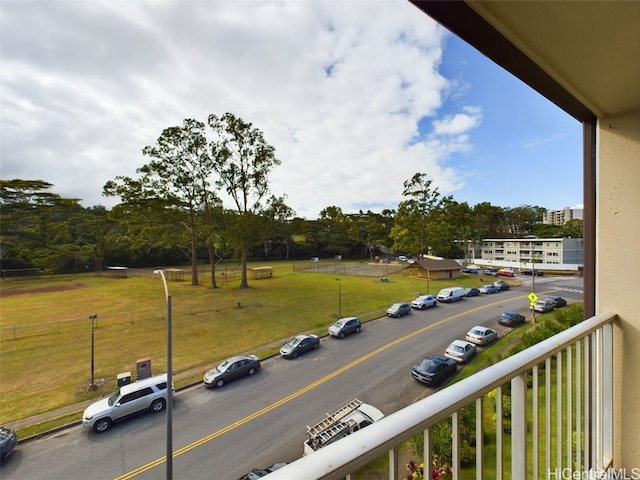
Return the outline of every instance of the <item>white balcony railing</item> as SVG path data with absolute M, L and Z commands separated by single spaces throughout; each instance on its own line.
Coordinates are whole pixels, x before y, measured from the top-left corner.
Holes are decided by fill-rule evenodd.
M 398 464 L 400 444 L 420 433 L 424 433 L 423 459 L 426 466 L 425 479 L 429 479 L 432 455 L 431 428 L 441 420 L 452 417 L 452 479 L 461 478 L 460 452 L 459 413 L 462 408 L 475 403 L 476 413 L 475 477 L 502 479 L 506 467 L 511 479 L 535 479 L 586 478 L 611 466 L 613 447 L 613 325 L 615 314 L 600 314 L 433 394 L 369 426 L 294 462 L 268 475 L 269 480 L 303 480 L 351 478 L 352 474 L 382 455 L 389 455 L 389 480 L 407 477 L 406 467 Z M 494 391 L 496 400 L 496 466 L 487 467 L 483 442 L 485 430 L 483 410 L 487 394 Z M 511 418 L 503 417 L 502 392 L 510 386 L 511 404 Z M 511 434 L 503 433 L 504 423 L 510 421 Z M 510 437 L 510 449 L 506 447 L 505 437 Z

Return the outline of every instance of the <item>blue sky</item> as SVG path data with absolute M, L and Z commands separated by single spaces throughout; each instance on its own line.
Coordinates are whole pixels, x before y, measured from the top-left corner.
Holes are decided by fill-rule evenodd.
M 327 206 L 338 206 L 344 211 L 395 209 L 402 198 L 402 183 L 417 173 L 427 173 L 441 193 L 472 206 L 482 201 L 503 207 L 535 205 L 553 210 L 582 203 L 581 125 L 444 30 L 410 4 L 402 0 L 300 1 L 94 1 L 0 1 L 0 174 L 2 178 L 42 179 L 54 184 L 54 193 L 81 199 L 83 206 L 116 204 L 116 199 L 101 196 L 103 184 L 119 175 L 136 176 L 135 170 L 150 160 L 141 154 L 143 147 L 153 145 L 163 130 L 191 117 L 205 122 L 208 115 L 232 112 L 261 130 L 283 164 L 270 175 L 272 193 L 285 198 L 298 215 L 312 220 Z

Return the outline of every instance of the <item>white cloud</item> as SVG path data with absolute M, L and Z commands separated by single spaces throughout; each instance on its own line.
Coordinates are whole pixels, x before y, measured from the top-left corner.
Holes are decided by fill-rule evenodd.
M 208 114 L 234 113 L 263 131 L 282 163 L 271 175 L 273 194 L 287 194 L 287 202 L 299 215 L 314 219 L 322 209 L 333 204 L 348 212 L 364 209 L 396 208 L 404 181 L 417 172 L 426 172 L 444 195 L 461 188 L 460 175 L 443 163 L 450 154 L 469 149 L 469 132 L 481 122 L 481 110 L 472 106 L 437 119 L 444 98 L 455 86 L 439 73 L 445 32 L 406 1 L 319 2 L 143 2 L 51 2 L 4 2 L 0 4 L 2 40 L 1 104 L 2 178 L 42 179 L 53 183 L 55 193 L 82 199 L 85 206 L 100 204 L 111 206 L 115 201 L 100 196 L 104 183 L 118 175 L 134 175 L 135 170 L 148 161 L 141 152 L 144 146 L 153 144 L 164 129 L 191 117 L 205 122 Z M 426 134 L 417 131 L 420 120 L 430 119 L 434 129 Z

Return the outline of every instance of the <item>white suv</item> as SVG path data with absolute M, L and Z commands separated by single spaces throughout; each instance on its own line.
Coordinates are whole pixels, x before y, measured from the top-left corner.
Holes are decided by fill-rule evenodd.
M 111 396 L 95 402 L 85 409 L 83 416 L 83 427 L 92 428 L 99 433 L 106 431 L 115 421 L 145 411 L 150 411 L 156 413 L 164 410 L 167 400 L 167 374 L 162 374 L 135 382 L 121 387 Z M 172 397 L 175 392 L 172 384 Z

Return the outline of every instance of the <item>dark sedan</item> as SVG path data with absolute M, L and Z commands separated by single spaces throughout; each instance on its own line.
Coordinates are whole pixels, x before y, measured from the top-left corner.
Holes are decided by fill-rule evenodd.
M 480 295 L 480 291 L 479 289 L 474 287 L 470 287 L 465 289 L 465 296 L 467 297 L 471 297 Z
M 524 316 L 515 312 L 509 311 L 505 311 L 498 317 L 498 321 L 501 325 L 509 327 L 515 327 L 519 325 L 523 324 L 527 321 Z
M 280 351 L 280 355 L 284 358 L 290 359 L 291 358 L 296 358 L 299 354 L 316 349 L 320 346 L 320 341 L 318 335 L 311 335 L 301 334 L 284 343 Z
M 0 459 L 6 457 L 13 449 L 17 443 L 17 436 L 15 431 L 4 427 L 0 427 Z
M 240 355 L 229 358 L 216 367 L 206 372 L 203 379 L 206 387 L 221 387 L 228 382 L 247 375 L 251 376 L 257 372 L 260 368 L 260 361 L 258 357 L 254 355 Z
M 548 303 L 552 304 L 554 308 L 560 308 L 566 306 L 567 304 L 566 300 L 564 298 L 557 296 L 549 296 L 544 300 Z
M 412 377 L 423 384 L 432 385 L 437 385 L 441 383 L 446 379 L 457 371 L 457 365 L 455 361 L 442 355 L 426 356 L 421 363 L 414 365 L 412 372 Z
M 479 290 L 481 294 L 491 294 L 496 293 L 499 291 L 497 287 L 496 286 L 492 284 L 481 286 Z

